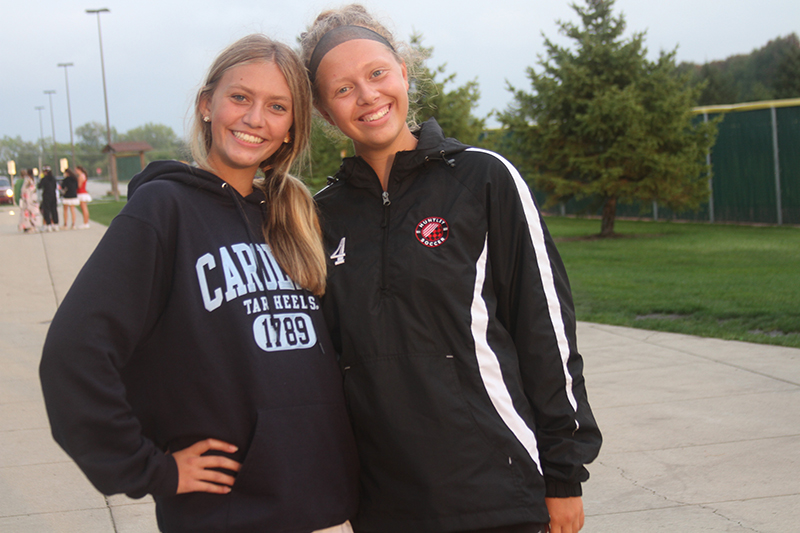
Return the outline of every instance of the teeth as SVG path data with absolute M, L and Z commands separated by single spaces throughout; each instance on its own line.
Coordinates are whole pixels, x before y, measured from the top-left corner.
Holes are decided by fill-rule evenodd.
M 377 120 L 385 116 L 389 111 L 389 106 L 386 106 L 377 112 L 371 115 L 365 116 L 362 120 L 366 122 L 369 122 Z
M 234 136 L 242 141 L 254 144 L 258 144 L 263 143 L 265 139 L 256 136 L 241 132 L 235 131 Z

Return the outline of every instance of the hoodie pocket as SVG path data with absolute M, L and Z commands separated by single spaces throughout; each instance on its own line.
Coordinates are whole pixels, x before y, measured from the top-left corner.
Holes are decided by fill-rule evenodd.
M 357 460 L 348 418 L 343 405 L 313 405 L 259 410 L 254 435 L 231 493 L 224 495 L 194 493 L 158 499 L 160 524 L 163 530 L 173 532 L 205 532 L 248 533 L 256 531 L 310 531 L 341 523 L 353 516 L 357 503 Z
M 274 530 L 316 529 L 335 523 L 340 523 L 351 517 L 355 509 L 357 485 L 357 461 L 348 418 L 345 410 L 337 406 L 323 404 L 260 410 L 253 439 L 231 493 L 229 526 L 233 529 L 268 523 Z
M 383 513 L 400 516 L 411 512 L 422 517 L 439 513 L 444 509 L 453 514 L 478 512 L 479 508 L 502 508 L 520 504 L 520 474 L 504 452 L 490 443 L 488 431 L 479 427 L 469 407 L 452 356 L 417 354 L 373 360 L 365 365 L 351 367 L 346 374 L 346 393 L 353 420 L 362 468 L 362 499 L 360 515 Z

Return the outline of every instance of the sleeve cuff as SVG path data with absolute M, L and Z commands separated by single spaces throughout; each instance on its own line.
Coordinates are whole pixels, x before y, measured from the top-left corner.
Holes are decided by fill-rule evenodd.
M 546 497 L 551 498 L 559 498 L 578 497 L 582 496 L 582 487 L 580 483 L 571 483 L 558 481 L 550 479 L 546 479 Z
M 138 499 L 143 497 L 148 494 L 158 497 L 167 497 L 176 495 L 178 486 L 179 476 L 177 464 L 174 458 L 171 454 L 162 454 L 158 468 L 161 472 L 151 483 L 136 490 L 126 492 L 127 496 L 134 499 Z

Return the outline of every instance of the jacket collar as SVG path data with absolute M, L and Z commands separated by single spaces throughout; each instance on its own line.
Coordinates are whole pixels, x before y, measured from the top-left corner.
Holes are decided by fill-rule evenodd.
M 438 162 L 444 165 L 455 166 L 451 156 L 465 150 L 467 146 L 452 138 L 445 138 L 443 131 L 434 118 L 430 118 L 419 127 L 413 134 L 418 137 L 418 144 L 415 150 L 398 152 L 395 157 L 389 181 L 394 180 L 401 181 L 415 174 L 425 164 Z M 378 179 L 371 167 L 360 156 L 352 156 L 344 159 L 339 170 L 333 178 L 334 181 L 345 180 L 355 186 L 374 186 Z

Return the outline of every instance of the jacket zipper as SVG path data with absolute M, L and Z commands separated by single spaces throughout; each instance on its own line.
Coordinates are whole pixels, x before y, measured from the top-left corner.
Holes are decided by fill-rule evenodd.
M 389 207 L 391 204 L 388 191 L 383 191 L 382 196 L 382 201 L 384 213 L 384 217 L 382 225 L 383 233 L 382 255 L 381 276 L 381 290 L 383 294 L 388 290 L 387 279 L 388 246 L 389 232 Z

